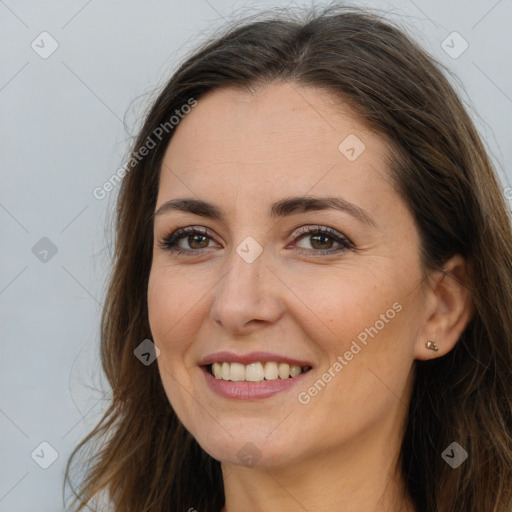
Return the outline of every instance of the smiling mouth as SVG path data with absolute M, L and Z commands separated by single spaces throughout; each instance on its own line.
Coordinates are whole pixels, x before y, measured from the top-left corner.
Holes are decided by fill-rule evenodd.
M 311 370 L 311 366 L 305 366 L 291 365 L 287 363 L 281 363 L 269 361 L 267 362 L 256 362 L 245 365 L 240 363 L 218 362 L 206 366 L 207 372 L 218 380 L 237 382 L 259 382 L 277 380 L 284 380 L 294 378 Z

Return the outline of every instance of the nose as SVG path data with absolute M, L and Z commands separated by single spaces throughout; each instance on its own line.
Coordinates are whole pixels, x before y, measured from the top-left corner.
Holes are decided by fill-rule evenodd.
M 264 250 L 255 260 L 248 264 L 235 250 L 226 263 L 227 272 L 217 285 L 213 302 L 211 308 L 211 316 L 215 323 L 233 334 L 247 334 L 253 331 L 263 324 L 276 322 L 284 312 L 284 301 L 281 295 L 284 285 L 275 275 L 275 271 L 267 265 L 266 251 Z

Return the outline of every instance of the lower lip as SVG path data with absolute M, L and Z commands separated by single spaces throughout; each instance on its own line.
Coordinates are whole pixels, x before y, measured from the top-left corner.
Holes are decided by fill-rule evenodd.
M 308 372 L 302 373 L 296 377 L 285 379 L 280 379 L 257 382 L 249 382 L 245 381 L 239 382 L 229 381 L 218 379 L 211 375 L 206 367 L 201 367 L 207 383 L 213 391 L 223 397 L 233 399 L 246 400 L 267 398 L 281 392 L 288 390 L 302 381 Z

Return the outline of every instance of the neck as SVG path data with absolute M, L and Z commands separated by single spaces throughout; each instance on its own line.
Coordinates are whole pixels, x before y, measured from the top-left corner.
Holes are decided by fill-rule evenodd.
M 352 473 L 353 467 L 348 471 L 346 465 L 331 468 L 326 478 L 327 467 L 324 462 L 309 460 L 306 468 L 300 466 L 292 469 L 277 469 L 269 470 L 247 469 L 240 471 L 229 468 L 225 474 L 225 489 L 226 505 L 222 512 L 235 512 L 241 510 L 249 512 L 261 512 L 271 510 L 279 510 L 285 512 L 301 512 L 308 510 L 355 512 L 414 512 L 414 508 L 401 480 L 390 467 L 385 475 L 376 468 L 365 468 L 365 475 Z
M 396 415 L 393 421 L 378 424 L 348 444 L 294 460 L 285 466 L 247 467 L 222 463 L 225 497 L 225 506 L 222 512 L 261 512 L 271 510 L 279 510 L 285 512 L 302 512 L 306 510 L 320 510 L 324 512 L 416 512 L 409 496 L 397 461 L 401 442 L 402 429 L 396 429 Z

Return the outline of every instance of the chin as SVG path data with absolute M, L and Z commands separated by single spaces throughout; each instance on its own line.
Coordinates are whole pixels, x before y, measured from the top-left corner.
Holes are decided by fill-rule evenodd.
M 254 433 L 246 435 L 235 435 L 231 436 L 218 425 L 217 428 L 202 433 L 198 431 L 196 439 L 200 446 L 212 457 L 220 462 L 240 466 L 267 469 L 273 468 L 290 463 L 292 458 L 290 454 L 295 453 L 290 438 L 287 443 L 278 438 L 270 439 L 268 433 L 273 429 L 268 429 L 266 433 Z

